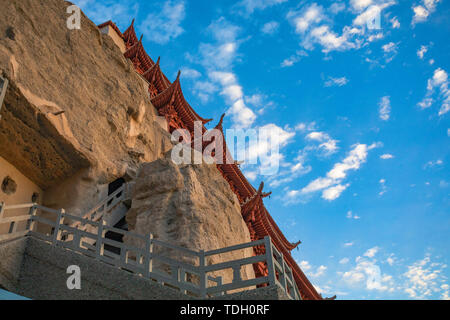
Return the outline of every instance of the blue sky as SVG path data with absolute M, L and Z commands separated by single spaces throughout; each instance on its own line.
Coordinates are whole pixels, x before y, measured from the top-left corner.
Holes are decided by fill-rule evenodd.
M 137 33 L 144 33 L 144 46 L 155 61 L 161 55 L 162 70 L 173 80 L 178 70 L 182 69 L 182 85 L 188 101 L 201 116 L 218 120 L 223 112 L 227 113 L 224 128 L 267 128 L 278 138 L 281 146 L 278 172 L 270 176 L 260 175 L 256 166 L 243 165 L 243 172 L 256 187 L 262 180 L 274 195 L 264 202 L 289 240 L 303 242 L 293 255 L 324 297 L 337 294 L 338 299 L 449 299 L 449 194 L 450 90 L 449 86 L 450 58 L 450 5 L 448 0 L 396 0 L 304 1 L 283 0 L 201 1 L 168 0 L 164 1 L 94 0 L 75 0 L 95 23 L 114 20 L 123 31 L 135 17 Z M 254 151 L 258 153 L 264 147 L 258 146 Z

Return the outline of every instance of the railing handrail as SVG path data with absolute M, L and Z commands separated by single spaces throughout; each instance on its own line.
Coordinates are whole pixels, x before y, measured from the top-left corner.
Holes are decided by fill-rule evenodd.
M 107 205 L 110 201 L 117 197 L 118 194 L 122 192 L 121 198 L 123 199 L 125 197 L 126 185 L 127 184 L 124 184 L 115 191 L 109 195 L 104 199 L 100 201 L 92 208 L 84 214 L 83 214 L 82 218 L 85 219 L 89 220 L 88 217 L 97 211 L 102 207 Z M 77 221 L 72 224 L 76 225 L 79 225 L 79 221 Z M 105 209 L 106 211 L 106 206 Z
M 202 298 L 207 298 L 208 294 L 223 293 L 231 290 L 240 289 L 266 283 L 272 285 L 279 284 L 291 299 L 300 299 L 299 291 L 294 279 L 292 270 L 288 265 L 283 256 L 274 245 L 269 235 L 263 239 L 219 249 L 206 251 L 201 250 L 197 251 L 170 244 L 160 240 L 154 239 L 152 235 L 144 235 L 107 226 L 102 219 L 97 222 L 67 214 L 63 209 L 57 210 L 34 204 L 8 206 L 0 202 L 0 223 L 11 223 L 15 232 L 8 235 L 0 235 L 0 241 L 11 239 L 19 234 L 23 236 L 30 235 L 59 246 L 76 251 L 96 259 L 150 278 L 179 287 L 184 292 L 188 291 L 197 294 Z M 248 248 L 265 245 L 265 254 L 207 265 L 206 264 L 206 257 Z M 154 245 L 177 250 L 199 258 L 199 266 L 154 253 Z M 260 262 L 267 263 L 269 273 L 266 277 L 243 280 L 240 274 L 241 266 L 252 265 Z M 134 247 L 105 237 L 107 231 L 118 231 L 122 234 L 135 237 L 145 241 L 145 248 Z M 233 269 L 233 279 L 231 283 L 222 284 L 221 279 L 214 279 L 207 273 L 220 271 L 227 269 Z M 4 211 L 18 208 L 30 208 L 30 213 L 26 220 L 24 215 L 14 217 L 3 218 Z M 171 270 L 171 275 L 164 275 L 152 269 L 154 260 L 159 261 L 170 266 Z M 34 231 L 33 224 L 37 222 L 52 226 L 54 230 L 50 236 Z M 57 214 L 57 221 L 52 221 L 37 215 L 38 209 L 42 211 Z M 186 272 L 200 276 L 200 284 L 197 285 L 184 279 Z M 121 254 L 105 253 L 104 248 L 106 244 L 120 249 Z M 97 228 L 97 232 L 91 232 L 77 228 L 79 224 L 86 225 L 91 225 Z M 28 221 L 26 231 L 17 231 L 17 222 Z M 77 226 L 62 224 L 65 218 L 78 221 Z M 82 241 L 83 237 L 96 240 L 95 245 L 90 244 Z M 128 252 L 135 252 L 136 260 L 129 259 Z M 63 240 L 63 234 L 73 236 L 71 241 Z M 208 286 L 209 281 L 216 282 L 216 286 Z

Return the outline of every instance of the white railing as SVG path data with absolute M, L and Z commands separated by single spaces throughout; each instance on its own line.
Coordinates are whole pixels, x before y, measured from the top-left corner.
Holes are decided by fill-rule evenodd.
M 103 220 L 96 221 L 85 219 L 67 214 L 63 209 L 59 210 L 50 209 L 36 204 L 29 204 L 14 206 L 6 206 L 0 202 L 0 226 L 4 224 L 9 225 L 9 232 L 0 236 L 0 241 L 10 240 L 28 235 L 49 242 L 53 245 L 77 252 L 113 266 L 175 288 L 186 294 L 201 298 L 206 298 L 226 294 L 230 291 L 264 285 L 280 285 L 290 299 L 301 300 L 291 269 L 287 264 L 282 254 L 275 248 L 269 236 L 261 240 L 210 251 L 197 251 L 173 245 L 153 238 L 151 234 L 145 236 L 132 232 L 107 226 Z M 256 247 L 265 246 L 265 254 L 213 264 L 206 263 L 208 257 Z M 267 276 L 250 279 L 241 279 L 241 268 L 256 263 L 266 263 L 269 271 Z M 144 244 L 142 248 L 133 246 L 106 238 L 105 234 L 109 231 L 139 240 Z M 222 283 L 222 277 L 215 278 L 210 274 L 227 269 L 233 269 L 233 278 L 231 283 Z M 5 210 L 29 208 L 29 215 L 3 218 Z M 190 261 L 197 261 L 193 263 L 177 260 L 164 254 L 174 251 L 186 257 L 191 257 Z M 37 213 L 49 213 L 55 216 L 55 220 L 42 217 Z M 43 226 L 51 226 L 51 231 L 45 234 L 41 231 Z M 120 254 L 115 254 L 104 247 L 120 249 Z M 77 223 L 70 225 L 64 224 L 66 218 Z M 94 232 L 86 231 L 85 226 L 91 226 Z M 20 229 L 19 223 L 25 221 L 26 225 Z M 165 264 L 165 268 L 158 267 Z
M 118 189 L 110 195 L 96 205 L 90 210 L 84 214 L 82 218 L 86 220 L 94 221 L 98 221 L 102 219 L 105 214 L 109 212 L 113 209 L 124 200 L 126 195 L 127 189 L 127 184 L 124 184 Z M 77 220 L 70 225 L 73 227 L 79 227 L 81 221 Z

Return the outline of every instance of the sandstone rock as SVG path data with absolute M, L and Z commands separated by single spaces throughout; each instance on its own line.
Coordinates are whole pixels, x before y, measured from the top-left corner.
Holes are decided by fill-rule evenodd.
M 145 235 L 152 233 L 156 239 L 194 250 L 212 250 L 243 243 L 250 242 L 250 235 L 241 215 L 239 202 L 217 169 L 215 165 L 175 165 L 169 157 L 170 152 L 166 158 L 143 164 L 140 168 L 134 189 L 132 200 L 132 207 L 127 215 L 127 220 L 130 230 Z M 252 256 L 252 248 L 206 258 L 208 265 Z M 166 255 L 198 266 L 197 260 L 178 252 L 165 250 Z M 215 277 L 221 276 L 224 284 L 232 281 L 233 275 L 232 269 L 210 274 Z M 254 278 L 253 266 L 249 265 L 241 268 L 241 275 L 242 279 Z M 143 242 L 127 236 L 123 242 L 136 246 L 143 247 Z
M 131 62 L 125 59 L 122 52 L 108 35 L 101 34 L 95 24 L 82 14 L 81 30 L 69 30 L 66 26 L 68 2 L 60 0 L 10 0 L 2 2 L 0 13 L 0 73 L 11 82 L 1 111 L 0 130 L 0 155 L 45 191 L 42 204 L 57 208 L 63 207 L 70 213 L 81 214 L 98 202 L 104 195 L 108 184 L 125 174 L 127 170 L 136 170 L 141 163 L 156 160 L 172 147 L 169 133 L 163 129 L 155 108 L 150 103 L 147 89 L 140 76 L 135 72 Z

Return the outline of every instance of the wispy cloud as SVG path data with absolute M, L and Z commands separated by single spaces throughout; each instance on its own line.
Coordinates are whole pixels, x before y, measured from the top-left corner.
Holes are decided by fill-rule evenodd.
M 271 35 L 275 34 L 278 30 L 279 26 L 279 23 L 275 21 L 271 21 L 266 23 L 265 23 L 261 29 L 261 31 L 265 34 Z
M 421 109 L 425 109 L 431 107 L 436 100 L 441 100 L 441 106 L 438 115 L 441 116 L 445 114 L 450 111 L 450 92 L 448 76 L 447 72 L 443 69 L 439 68 L 434 71 L 433 77 L 428 80 L 427 85 L 427 92 L 423 100 L 418 103 L 418 105 Z M 435 91 L 439 91 L 439 94 L 435 94 Z
M 140 28 L 144 33 L 149 41 L 155 42 L 161 44 L 165 44 L 181 35 L 184 31 L 181 24 L 185 17 L 185 5 L 184 0 L 168 0 L 163 3 L 158 12 L 153 12 L 148 15 L 140 25 Z
M 379 157 L 384 160 L 392 159 L 395 157 L 391 154 L 384 154 Z
M 254 11 L 259 10 L 263 10 L 269 7 L 271 7 L 289 1 L 287 0 L 242 0 L 235 5 L 239 9 L 243 9 L 242 13 L 247 15 L 252 14 Z
M 362 47 L 366 44 L 383 37 L 380 31 L 376 36 L 372 33 L 366 32 L 367 25 L 379 15 L 385 9 L 395 4 L 394 0 L 382 0 L 370 1 L 352 1 L 349 12 L 356 15 L 351 24 L 344 26 L 339 32 L 333 29 L 333 20 L 329 15 L 335 15 L 343 10 L 342 6 L 339 7 L 333 6 L 327 9 L 316 3 L 310 3 L 297 10 L 288 11 L 287 18 L 294 27 L 296 32 L 302 40 L 301 45 L 307 50 L 313 50 L 315 46 L 320 46 L 325 54 L 332 51 L 344 51 L 352 49 L 358 49 Z M 398 20 L 392 23 L 397 27 L 399 26 Z
M 346 215 L 347 220 L 348 219 L 352 219 L 359 220 L 360 218 L 361 217 L 355 214 L 351 211 L 348 211 Z
M 428 50 L 428 46 L 422 45 L 418 51 L 417 52 L 417 56 L 421 59 L 423 59 L 425 54 Z
M 136 17 L 139 11 L 139 4 L 135 3 L 135 1 L 130 0 L 108 1 L 103 3 L 93 0 L 74 0 L 73 3 L 79 6 L 89 18 L 98 24 L 111 20 L 115 21 L 118 25 L 124 27 L 128 26 L 133 18 Z
M 385 96 L 383 97 L 382 97 L 379 103 L 379 116 L 381 120 L 385 121 L 389 120 L 390 116 L 391 108 L 390 98 L 389 96 Z
M 297 50 L 295 54 L 290 56 L 290 57 L 283 60 L 281 64 L 281 67 L 285 68 L 286 67 L 291 67 L 297 63 L 304 57 L 308 56 L 307 52 L 303 50 Z
M 362 164 L 366 162 L 368 151 L 377 147 L 379 145 L 375 143 L 369 146 L 365 144 L 358 144 L 353 146 L 353 148 L 345 159 L 341 162 L 335 164 L 332 170 L 328 172 L 326 176 L 318 178 L 312 181 L 300 191 L 304 195 L 320 191 L 322 191 L 322 198 L 331 201 L 337 199 L 345 189 L 349 188 L 349 183 L 343 185 L 343 183 L 346 178 L 349 171 L 358 170 Z
M 349 81 L 346 77 L 342 77 L 334 78 L 330 76 L 329 76 L 327 80 L 324 84 L 325 87 L 329 87 L 336 86 L 341 87 L 347 84 Z
M 433 262 L 430 255 L 426 255 L 424 259 L 414 262 L 412 265 L 408 266 L 408 271 L 403 274 L 407 279 L 404 291 L 412 298 L 419 299 L 425 299 L 430 296 L 435 292 L 441 292 L 443 298 L 448 298 L 449 292 L 449 287 L 446 281 L 446 277 L 442 274 L 447 265 L 439 262 Z

